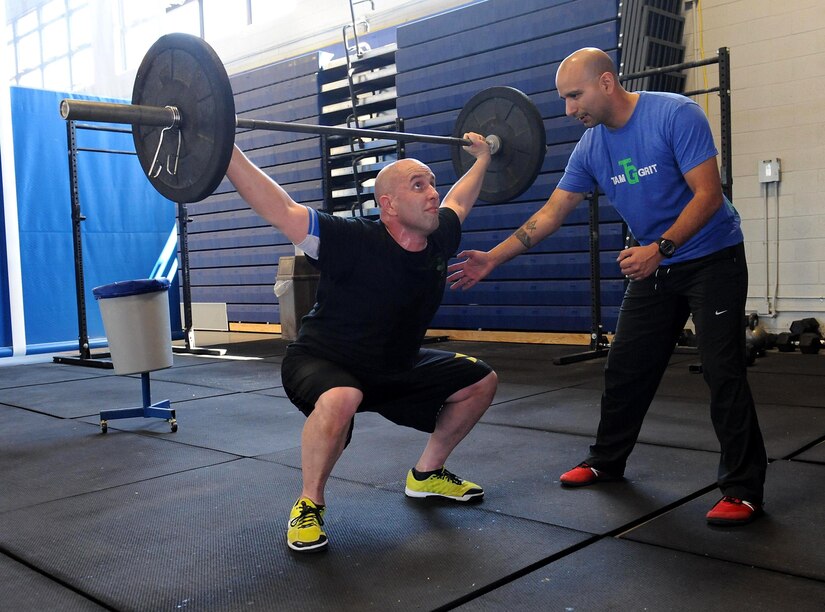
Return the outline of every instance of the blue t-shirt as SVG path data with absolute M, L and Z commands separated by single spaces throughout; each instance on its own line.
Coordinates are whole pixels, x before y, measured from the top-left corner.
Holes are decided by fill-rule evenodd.
M 629 121 L 621 128 L 612 131 L 601 124 L 587 130 L 573 151 L 558 188 L 577 193 L 592 191 L 597 184 L 624 219 L 633 235 L 643 245 L 657 241 L 674 222 L 694 195 L 682 175 L 717 154 L 707 119 L 699 106 L 692 100 L 677 94 L 655 92 L 640 92 L 636 107 Z M 738 213 L 726 198 L 723 205 L 700 231 L 679 247 L 668 263 L 691 260 L 739 243 L 743 240 Z

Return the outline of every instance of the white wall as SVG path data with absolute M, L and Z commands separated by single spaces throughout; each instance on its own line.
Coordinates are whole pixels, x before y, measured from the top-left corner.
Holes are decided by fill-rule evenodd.
M 701 27 L 696 27 L 700 14 L 694 1 L 685 2 L 687 61 L 698 58 L 695 48 L 702 41 L 706 57 L 716 53 L 719 47 L 729 47 L 731 57 L 733 184 L 734 204 L 742 216 L 750 274 L 748 311 L 757 311 L 768 329 L 785 332 L 792 320 L 814 316 L 825 329 L 825 137 L 825 3 L 821 0 L 701 0 Z M 781 181 L 767 187 L 757 181 L 758 161 L 770 158 L 781 158 Z M 711 93 L 708 106 L 712 125 L 719 126 L 718 97 Z M 703 69 L 692 69 L 688 89 L 703 89 Z M 707 66 L 708 85 L 716 86 L 716 65 Z
M 344 26 L 352 23 L 349 2 L 345 0 L 313 0 L 312 2 L 298 1 L 294 10 L 289 10 L 267 23 L 248 26 L 239 32 L 233 32 L 222 38 L 208 41 L 220 57 L 230 75 L 342 43 Z M 95 83 L 81 92 L 99 96 L 130 99 L 137 66 L 124 72 L 116 66 L 120 53 L 115 47 L 117 9 L 111 0 L 92 0 L 96 35 L 94 45 L 95 67 Z M 373 32 L 399 25 L 468 4 L 474 0 L 375 0 L 372 4 L 368 0 L 354 5 L 359 38 L 369 41 L 368 31 Z M 152 42 L 175 28 L 164 17 L 163 3 L 158 3 L 157 18 L 147 27 L 154 28 Z M 351 29 L 348 33 L 352 45 Z

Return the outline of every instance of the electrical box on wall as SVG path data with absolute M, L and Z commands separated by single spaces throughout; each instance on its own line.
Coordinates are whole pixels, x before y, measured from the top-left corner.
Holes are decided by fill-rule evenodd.
M 758 171 L 759 182 L 761 183 L 780 182 L 780 158 L 773 158 L 775 159 L 760 160 Z

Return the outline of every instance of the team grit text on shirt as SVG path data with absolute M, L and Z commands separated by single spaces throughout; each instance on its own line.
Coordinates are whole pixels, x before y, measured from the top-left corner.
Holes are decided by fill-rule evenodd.
M 632 158 L 626 158 L 618 162 L 623 169 L 623 173 L 610 177 L 613 185 L 625 183 L 630 184 L 635 184 L 639 182 L 640 177 L 648 176 L 657 172 L 657 163 L 639 168 L 632 164 Z

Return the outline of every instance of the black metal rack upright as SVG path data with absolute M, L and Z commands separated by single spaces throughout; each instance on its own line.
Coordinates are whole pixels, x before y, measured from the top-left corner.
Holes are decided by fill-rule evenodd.
M 86 218 L 82 213 L 79 190 L 77 170 L 77 155 L 80 151 L 97 153 L 127 155 L 137 155 L 133 150 L 123 150 L 88 147 L 79 147 L 77 141 L 77 129 L 114 133 L 131 134 L 131 129 L 80 123 L 67 120 L 67 149 L 70 189 L 75 281 L 75 291 L 78 327 L 78 345 L 79 353 L 77 357 L 61 355 L 54 356 L 53 361 L 57 363 L 112 369 L 112 362 L 104 359 L 111 357 L 108 352 L 92 353 L 89 341 L 84 279 L 82 244 L 82 223 Z M 185 203 L 177 203 L 177 215 L 179 239 L 181 286 L 184 320 L 184 347 L 174 346 L 172 351 L 196 354 L 222 354 L 226 351 L 222 349 L 199 348 L 194 345 L 194 333 L 192 315 L 188 244 L 188 215 Z

